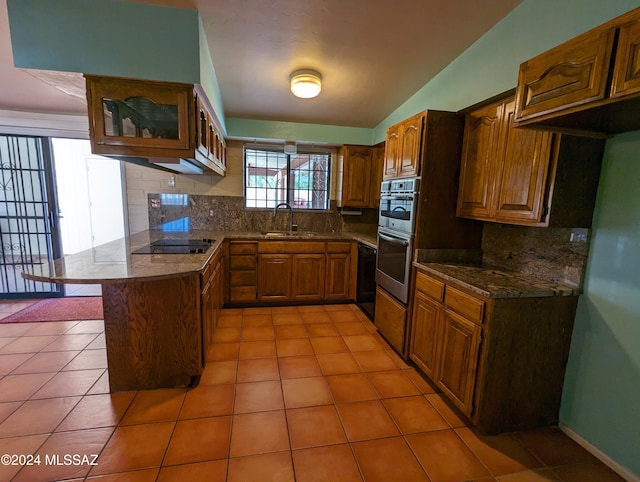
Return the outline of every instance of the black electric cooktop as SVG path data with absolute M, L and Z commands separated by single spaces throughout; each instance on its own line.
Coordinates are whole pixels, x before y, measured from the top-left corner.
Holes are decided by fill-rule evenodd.
M 213 244 L 216 241 L 212 239 L 190 239 L 161 239 L 140 248 L 132 252 L 132 254 L 201 254 L 206 252 Z

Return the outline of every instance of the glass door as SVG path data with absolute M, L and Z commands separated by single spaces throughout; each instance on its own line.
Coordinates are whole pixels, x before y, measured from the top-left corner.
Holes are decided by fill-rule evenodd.
M 36 282 L 22 278 L 21 273 L 25 267 L 46 263 L 61 256 L 60 242 L 57 230 L 57 208 L 51 159 L 51 144 L 48 138 L 6 135 L 0 135 L 0 240 L 2 248 L 0 259 L 0 298 L 26 298 L 63 296 L 64 287 L 60 284 Z

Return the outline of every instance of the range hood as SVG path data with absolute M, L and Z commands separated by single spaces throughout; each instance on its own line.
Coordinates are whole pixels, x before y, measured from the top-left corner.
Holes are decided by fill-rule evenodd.
M 140 166 L 152 168 L 168 172 L 180 174 L 204 174 L 204 169 L 191 160 L 176 158 L 156 158 L 116 155 L 109 155 L 101 154 L 101 155 L 124 162 L 132 163 Z

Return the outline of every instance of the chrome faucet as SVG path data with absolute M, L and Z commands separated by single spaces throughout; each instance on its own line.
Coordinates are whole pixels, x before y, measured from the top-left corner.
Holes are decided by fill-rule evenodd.
M 292 232 L 294 228 L 293 219 L 293 209 L 292 207 L 289 203 L 286 202 L 278 204 L 275 208 L 274 211 L 272 218 L 274 221 L 278 212 L 279 208 L 284 207 L 288 208 L 290 213 L 289 220 L 289 232 Z

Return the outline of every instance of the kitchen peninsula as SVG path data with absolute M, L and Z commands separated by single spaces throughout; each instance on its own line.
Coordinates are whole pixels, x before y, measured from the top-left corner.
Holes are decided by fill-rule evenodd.
M 270 246 L 276 242 L 278 246 L 311 244 L 320 246 L 329 253 L 335 245 L 353 245 L 362 236 L 343 233 L 295 233 L 289 236 L 276 236 L 284 233 L 227 232 L 196 230 L 185 232 L 164 231 L 160 228 L 143 232 L 31 268 L 23 273 L 23 277 L 37 281 L 63 283 L 102 284 L 105 330 L 110 392 L 188 386 L 194 383 L 202 372 L 206 359 L 206 353 L 216 325 L 216 310 L 222 306 L 224 255 L 229 241 L 251 242 L 260 245 Z M 182 240 L 210 240 L 207 251 L 183 254 L 139 254 L 134 251 L 149 251 L 148 247 L 162 240 L 163 243 Z M 335 276 L 345 279 L 344 274 L 337 270 Z M 343 301 L 351 299 L 353 294 L 350 290 Z M 355 270 L 355 259 L 349 268 Z
M 22 276 L 37 281 L 64 283 L 102 284 L 102 291 L 110 392 L 170 387 L 187 386 L 203 371 L 203 358 L 201 316 L 201 274 L 220 252 L 221 238 L 216 232 L 202 231 L 188 233 L 188 238 L 217 239 L 206 253 L 182 254 L 133 254 L 131 253 L 160 239 L 174 239 L 185 238 L 187 233 L 165 233 L 160 230 L 139 233 L 32 268 Z

